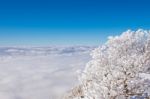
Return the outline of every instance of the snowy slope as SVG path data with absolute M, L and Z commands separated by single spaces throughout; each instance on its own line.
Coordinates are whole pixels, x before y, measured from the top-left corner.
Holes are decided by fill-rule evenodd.
M 0 47 L 0 99 L 61 99 L 62 95 L 73 86 L 77 83 L 76 70 L 81 69 L 85 66 L 85 63 L 90 60 L 89 51 L 94 48 L 93 47 L 81 46 L 77 46 L 73 47 L 34 47 L 30 48 L 22 47 Z

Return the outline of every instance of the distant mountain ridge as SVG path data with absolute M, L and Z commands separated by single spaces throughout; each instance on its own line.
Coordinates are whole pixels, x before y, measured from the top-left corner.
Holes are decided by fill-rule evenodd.
M 81 53 L 85 53 L 90 51 L 96 47 L 92 46 L 73 46 L 61 47 L 57 47 L 51 46 L 53 47 L 0 47 L 0 56 L 6 56 L 21 55 L 45 55 L 56 54 L 54 55 L 62 54 L 66 54 Z

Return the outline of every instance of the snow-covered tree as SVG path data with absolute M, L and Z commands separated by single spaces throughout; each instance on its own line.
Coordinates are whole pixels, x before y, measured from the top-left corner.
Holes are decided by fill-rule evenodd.
M 84 95 L 84 99 L 128 99 L 129 96 L 136 95 L 140 95 L 146 92 L 150 94 L 150 81 L 147 79 L 142 79 L 144 78 L 139 75 L 146 74 L 149 76 L 150 72 L 150 31 L 140 29 L 136 31 L 133 31 L 129 30 L 123 33 L 122 35 L 113 37 L 109 37 L 107 42 L 103 45 L 102 46 L 95 49 L 91 54 L 93 59 L 89 62 L 87 63 L 86 67 L 81 76 L 80 79 L 83 88 Z M 83 95 L 82 98 L 83 99 Z

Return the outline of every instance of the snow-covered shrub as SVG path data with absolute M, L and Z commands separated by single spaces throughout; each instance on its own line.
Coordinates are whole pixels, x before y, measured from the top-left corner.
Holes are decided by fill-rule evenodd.
M 78 99 L 78 97 L 83 97 L 83 90 L 81 85 L 79 85 L 75 87 L 66 94 L 65 95 L 63 98 L 64 99 L 76 99 L 77 98 Z
M 89 62 L 87 64 L 85 69 L 82 74 L 80 78 L 80 81 L 82 84 L 84 95 L 84 99 L 128 99 L 130 96 L 143 94 L 143 93 L 147 92 L 149 95 L 150 89 L 150 80 L 148 79 L 144 79 L 139 75 L 143 73 L 148 75 L 149 77 L 150 71 L 150 31 L 140 29 L 136 31 L 133 31 L 129 30 L 123 33 L 122 35 L 113 37 L 109 37 L 107 42 L 103 45 L 102 46 L 95 49 L 91 54 L 93 59 Z

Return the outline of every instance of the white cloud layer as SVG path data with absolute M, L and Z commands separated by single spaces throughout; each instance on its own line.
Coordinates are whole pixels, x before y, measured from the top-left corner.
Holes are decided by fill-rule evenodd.
M 93 47 L 81 46 L 77 46 L 73 47 L 34 47 L 30 48 L 16 47 L 0 47 L 0 99 L 61 99 L 61 96 L 74 85 L 77 83 L 76 70 L 84 68 L 86 62 L 90 60 L 89 51 L 94 48 Z

